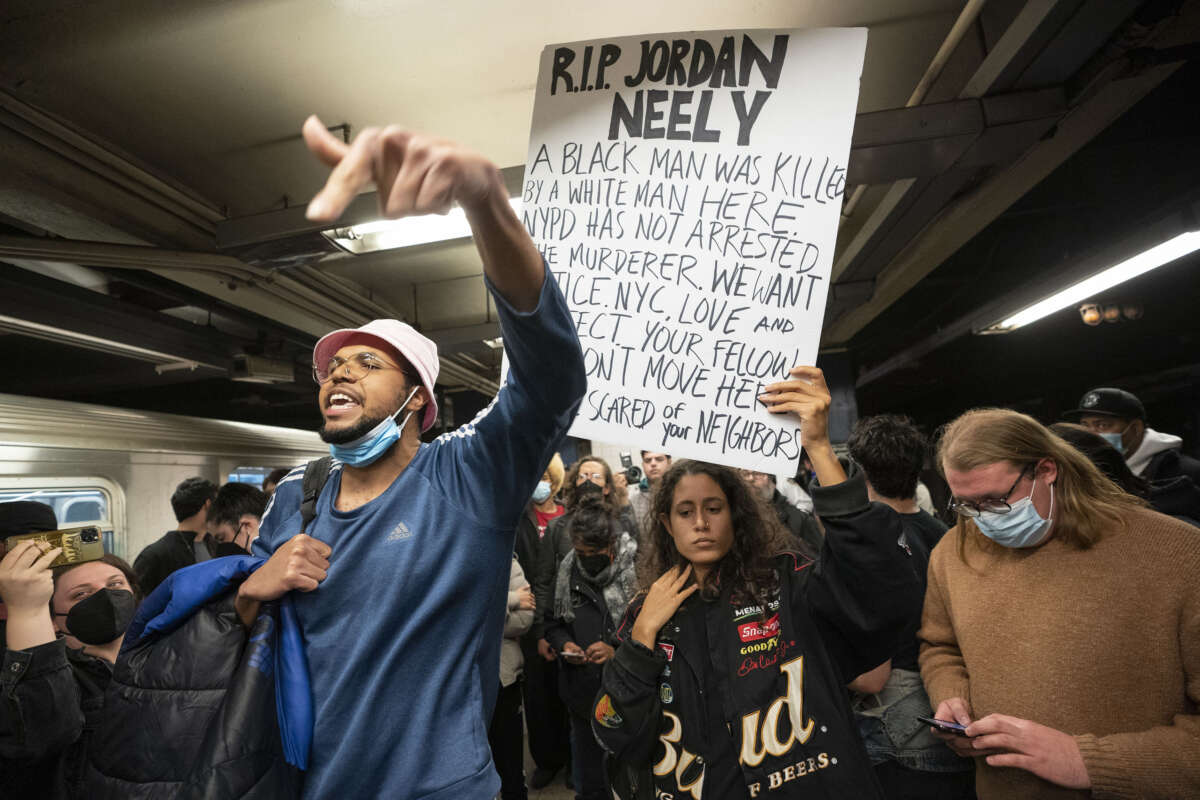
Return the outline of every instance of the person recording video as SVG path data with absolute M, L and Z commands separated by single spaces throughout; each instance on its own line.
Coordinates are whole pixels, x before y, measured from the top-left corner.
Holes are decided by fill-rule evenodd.
M 64 549 L 33 538 L 17 542 L 0 561 L 0 597 L 7 611 L 4 653 L 0 676 L 0 797 L 83 798 L 82 778 L 87 755 L 87 730 L 92 729 L 102 712 L 102 700 L 129 623 L 141 597 L 133 569 L 121 559 L 108 553 L 95 560 L 51 567 Z M 45 504 L 25 501 L 0 504 L 0 538 L 35 532 L 54 531 L 58 526 L 53 510 Z

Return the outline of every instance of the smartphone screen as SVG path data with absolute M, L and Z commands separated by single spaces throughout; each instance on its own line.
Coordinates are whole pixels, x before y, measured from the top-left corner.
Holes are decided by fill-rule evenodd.
M 932 726 L 941 731 L 961 736 L 967 736 L 965 731 L 966 727 L 956 722 L 921 716 L 915 718 Z

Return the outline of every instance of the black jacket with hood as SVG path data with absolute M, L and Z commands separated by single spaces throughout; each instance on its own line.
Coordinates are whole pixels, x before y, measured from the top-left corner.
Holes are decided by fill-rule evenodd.
M 780 584 L 765 608 L 732 602 L 728 587 L 713 601 L 692 595 L 659 633 L 653 653 L 630 637 L 644 598 L 633 601 L 617 634 L 622 643 L 605 669 L 592 720 L 594 733 L 619 765 L 639 778 L 636 796 L 729 800 L 737 798 L 882 798 L 850 709 L 846 683 L 891 657 L 907 630 L 905 623 L 918 613 L 922 597 L 906 553 L 896 544 L 901 532 L 899 515 L 885 506 L 868 502 L 862 476 L 813 492 L 815 507 L 827 530 L 819 562 L 784 553 L 774 560 Z

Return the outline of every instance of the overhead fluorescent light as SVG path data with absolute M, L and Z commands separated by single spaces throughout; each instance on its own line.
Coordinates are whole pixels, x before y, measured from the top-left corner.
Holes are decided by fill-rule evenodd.
M 1029 324 L 1057 311 L 1077 304 L 1106 290 L 1180 258 L 1200 249 L 1200 231 L 1193 231 L 1179 235 L 1068 287 L 984 329 L 980 333 L 1006 333 Z
M 390 220 L 378 220 L 347 227 L 324 230 L 321 234 L 342 249 L 355 254 L 408 247 L 436 242 L 465 238 L 471 236 L 471 230 L 464 211 L 459 207 L 455 207 L 445 215 L 434 214 Z M 520 197 L 511 197 L 509 201 L 515 211 L 520 214 L 521 202 Z

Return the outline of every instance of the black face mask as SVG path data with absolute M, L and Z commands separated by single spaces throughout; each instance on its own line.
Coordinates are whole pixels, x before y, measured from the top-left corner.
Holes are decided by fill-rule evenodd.
M 589 555 L 577 555 L 577 559 L 580 566 L 587 574 L 593 577 L 597 576 L 612 563 L 611 557 L 605 553 Z
M 603 488 L 590 481 L 586 481 L 576 486 L 575 490 L 574 499 L 575 505 L 579 505 L 585 498 L 590 496 L 598 498 L 603 498 Z
M 103 589 L 76 603 L 65 616 L 65 625 L 69 633 L 83 643 L 90 645 L 102 645 L 113 641 L 124 634 L 133 617 L 136 605 L 135 597 L 131 591 L 122 589 Z
M 231 541 L 229 542 L 221 542 L 216 545 L 214 557 L 239 556 L 251 555 L 249 551 Z

